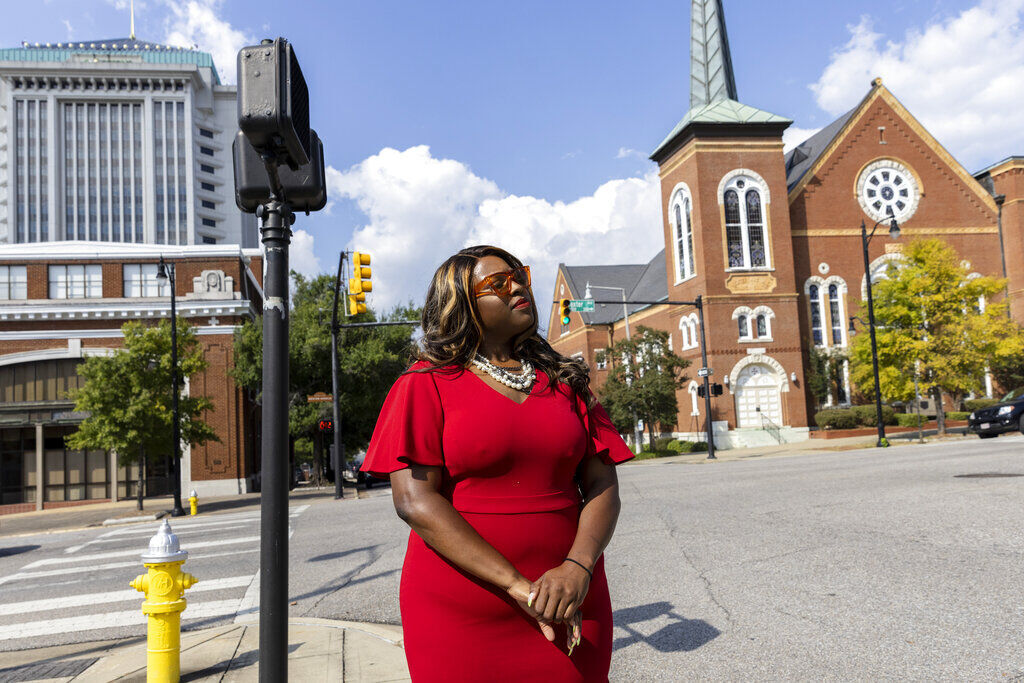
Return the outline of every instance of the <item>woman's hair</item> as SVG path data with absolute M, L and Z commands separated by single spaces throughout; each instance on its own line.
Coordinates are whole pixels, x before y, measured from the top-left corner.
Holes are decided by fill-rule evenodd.
M 479 259 L 486 256 L 495 256 L 503 260 L 513 269 L 521 267 L 523 262 L 499 247 L 482 245 L 463 249 L 446 260 L 437 270 L 428 289 L 421 319 L 422 335 L 415 355 L 416 359 L 430 363 L 434 369 L 455 366 L 466 369 L 477 354 L 483 338 L 483 329 L 473 289 L 473 271 Z M 589 368 L 583 360 L 565 357 L 558 353 L 537 332 L 538 311 L 535 300 L 531 302 L 535 324 L 516 341 L 514 354 L 520 361 L 527 360 L 546 375 L 552 388 L 559 382 L 565 384 L 589 407 L 595 400 L 589 386 Z

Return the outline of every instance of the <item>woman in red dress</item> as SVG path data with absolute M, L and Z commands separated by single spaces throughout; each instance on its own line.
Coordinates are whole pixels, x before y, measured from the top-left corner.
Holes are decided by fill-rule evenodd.
M 405 649 L 413 681 L 607 681 L 612 645 L 612 615 L 602 555 L 613 533 L 620 507 L 615 465 L 633 457 L 590 390 L 586 363 L 559 355 L 537 332 L 538 316 L 527 267 L 505 250 L 485 246 L 465 249 L 448 259 L 436 272 L 425 301 L 417 362 L 395 382 L 383 406 L 362 469 L 378 476 L 390 476 L 396 513 L 412 527 L 399 589 Z

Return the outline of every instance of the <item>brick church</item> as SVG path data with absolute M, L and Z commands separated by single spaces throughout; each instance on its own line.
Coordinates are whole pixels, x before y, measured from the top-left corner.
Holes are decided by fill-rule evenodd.
M 811 348 L 844 349 L 850 344 L 848 322 L 867 293 L 860 227 L 883 221 L 868 248 L 872 280 L 881 277 L 909 239 L 939 237 L 954 247 L 974 273 L 1008 278 L 1012 317 L 1024 323 L 1024 156 L 1012 156 L 972 175 L 923 126 L 877 78 L 857 105 L 786 154 L 781 135 L 793 121 L 738 101 L 721 0 L 693 0 L 691 28 L 691 107 L 649 157 L 659 166 L 664 248 L 647 263 L 597 266 L 559 266 L 553 299 L 585 297 L 589 285 L 593 298 L 660 302 L 704 300 L 706 361 L 725 392 L 711 401 L 716 444 L 726 448 L 805 439 L 818 403 L 805 383 Z M 554 307 L 547 338 L 560 353 L 582 357 L 590 364 L 594 387 L 602 386 L 607 370 L 598 353 L 640 325 L 667 331 L 673 351 L 691 361 L 688 376 L 701 366 L 701 331 L 694 307 L 656 303 L 629 306 L 625 317 L 622 305 L 597 305 L 594 313 L 573 313 L 569 324 L 563 326 Z M 673 434 L 698 439 L 707 421 L 695 378 L 678 393 L 679 414 Z M 851 391 L 847 366 L 844 381 L 827 401 L 834 406 L 849 403 Z M 902 235 L 891 240 L 886 228 L 889 217 L 897 218 Z

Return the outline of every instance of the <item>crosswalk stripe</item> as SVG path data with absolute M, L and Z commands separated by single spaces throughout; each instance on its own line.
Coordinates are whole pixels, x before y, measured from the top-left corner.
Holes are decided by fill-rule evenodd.
M 147 618 L 138 610 L 131 610 L 27 622 L 0 626 L 0 641 L 35 637 L 81 631 L 130 626 L 144 626 Z M 183 620 L 229 616 L 233 616 L 237 610 L 239 599 L 206 602 L 187 606 L 182 615 Z
M 135 548 L 131 549 L 115 551 L 96 554 L 42 559 L 24 566 L 23 569 L 31 569 L 37 567 L 95 560 L 103 560 L 116 557 L 124 557 L 142 554 L 143 549 Z M 193 549 L 243 543 L 258 542 L 260 537 L 256 535 L 236 538 L 190 543 L 186 549 L 190 551 Z
M 39 612 L 43 611 L 104 604 L 144 599 L 144 595 L 133 589 L 85 594 L 16 603 L 0 604 L 0 616 Z M 187 591 L 186 597 L 195 593 L 246 587 L 252 582 L 252 575 L 247 575 L 199 581 Z
M 131 561 L 88 566 L 70 567 L 32 572 L 26 572 L 20 571 L 14 574 L 0 577 L 0 584 L 23 579 L 51 576 L 61 576 L 69 574 L 89 572 L 98 570 L 113 569 L 128 567 L 138 567 L 144 569 L 141 560 Z M 245 549 L 217 553 L 212 553 L 190 556 L 189 561 L 218 557 L 259 552 L 259 547 Z
M 234 524 L 232 525 L 220 526 L 216 529 L 195 529 L 191 528 L 182 530 L 174 527 L 173 532 L 177 535 L 182 536 L 194 533 L 209 533 L 213 531 L 217 532 L 249 527 L 251 525 L 241 524 Z M 110 537 L 106 538 L 100 537 L 80 546 L 66 549 L 65 553 L 73 552 L 86 546 L 96 544 L 104 544 L 134 542 L 133 539 L 129 539 L 124 537 Z M 151 531 L 147 533 L 151 536 Z

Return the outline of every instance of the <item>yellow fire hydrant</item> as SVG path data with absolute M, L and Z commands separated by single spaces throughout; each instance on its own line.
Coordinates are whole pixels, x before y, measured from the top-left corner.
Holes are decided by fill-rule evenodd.
M 190 506 L 190 514 L 193 516 L 197 515 L 198 511 L 198 496 L 196 491 L 193 488 L 190 492 L 189 500 Z
M 146 599 L 142 604 L 142 612 L 148 616 L 147 647 L 147 683 L 177 683 L 180 679 L 180 623 L 181 613 L 186 607 L 185 590 L 197 582 L 195 576 L 182 572 L 181 567 L 187 558 L 187 552 L 180 549 L 177 536 L 172 532 L 168 521 L 164 520 L 156 535 L 150 541 L 148 551 L 142 555 L 143 562 L 148 570 L 147 574 L 139 575 L 129 585 L 146 595 Z

